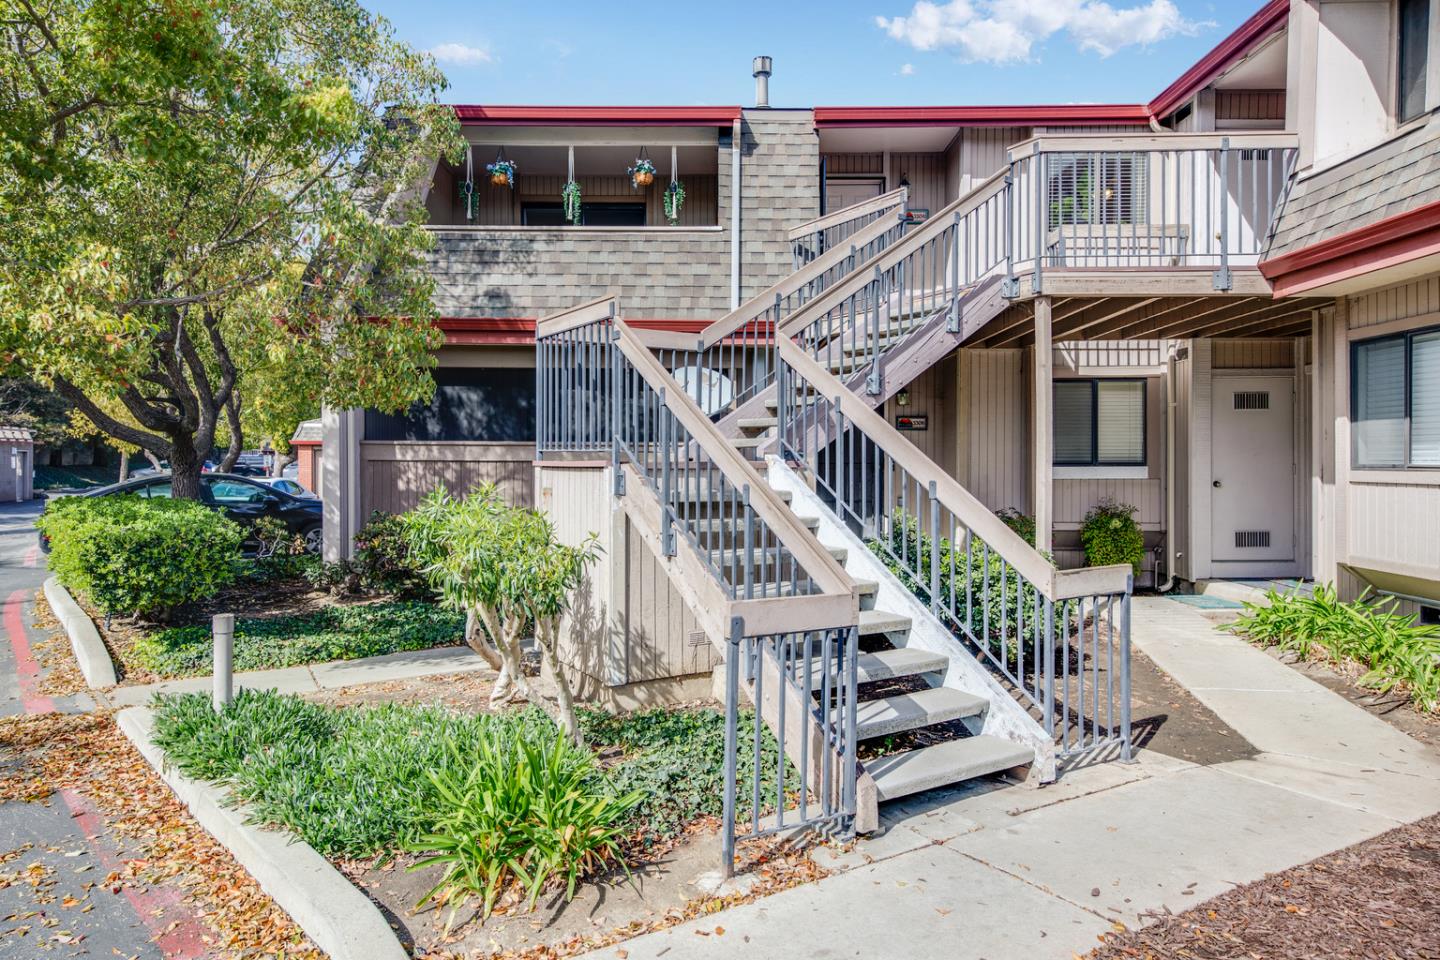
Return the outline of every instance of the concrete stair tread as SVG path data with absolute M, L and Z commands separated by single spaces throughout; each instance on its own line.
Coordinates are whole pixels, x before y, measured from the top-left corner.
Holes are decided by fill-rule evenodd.
M 712 488 L 708 482 L 698 483 L 675 482 L 672 491 L 675 496 L 680 499 L 686 499 L 693 502 L 708 499 L 712 491 L 717 495 L 725 494 L 727 504 L 730 487 L 717 484 Z M 775 494 L 782 501 L 787 503 L 793 501 L 793 494 L 789 491 L 782 491 L 776 490 Z
M 737 420 L 737 425 L 740 430 L 766 430 L 778 426 L 778 417 L 765 417 L 741 418 Z
M 733 437 L 728 439 L 731 446 L 737 449 L 756 449 L 765 444 L 770 442 L 771 438 L 763 436 L 755 436 L 751 437 Z
M 981 714 L 989 707 L 987 699 L 946 687 L 935 687 L 919 691 L 862 702 L 857 705 L 857 731 L 859 739 L 867 739 Z
M 940 743 L 863 762 L 864 769 L 875 781 L 880 801 L 892 800 L 922 791 L 944 786 L 1029 764 L 1035 759 L 1032 750 L 1012 741 L 989 735 L 980 735 Z
M 870 653 L 861 653 L 857 659 L 858 683 L 864 683 L 947 670 L 949 663 L 948 657 L 913 648 L 894 648 Z
M 728 530 L 733 526 L 737 537 L 743 535 L 740 525 L 735 519 L 728 517 L 703 517 L 689 520 L 688 524 L 699 531 L 708 532 L 717 532 L 721 530 Z M 809 530 L 814 531 L 819 528 L 819 517 L 801 517 L 797 516 L 797 520 Z
M 844 563 L 848 555 L 848 549 L 843 547 L 825 547 L 821 546 L 840 563 Z M 727 550 L 713 550 L 711 555 L 717 565 L 727 563 L 729 555 L 735 551 Z M 763 559 L 768 564 L 772 562 L 774 557 L 773 551 L 766 552 Z M 760 558 L 757 552 L 756 562 L 758 566 Z M 785 556 L 789 557 L 789 551 L 785 550 Z
M 877 635 L 910 630 L 913 622 L 910 617 L 885 611 L 871 609 L 861 611 L 859 621 L 860 635 L 865 636 Z

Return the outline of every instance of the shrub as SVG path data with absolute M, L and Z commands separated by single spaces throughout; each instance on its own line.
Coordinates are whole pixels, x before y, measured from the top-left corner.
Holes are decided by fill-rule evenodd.
M 403 515 L 386 514 L 376 511 L 354 538 L 355 551 L 351 563 L 362 590 L 373 593 L 389 593 L 404 598 L 429 598 L 434 596 L 420 563 L 411 553 Z
M 50 567 L 66 586 L 82 594 L 105 614 L 125 612 L 147 617 L 164 617 L 178 605 L 210 598 L 235 580 L 243 535 L 240 526 L 195 500 L 142 499 L 135 496 L 66 497 L 51 503 L 36 524 L 51 543 Z
M 1337 662 L 1354 661 L 1368 670 L 1358 681 L 1364 686 L 1386 692 L 1401 688 L 1421 711 L 1440 712 L 1440 625 L 1418 625 L 1416 616 L 1396 613 L 1397 600 L 1393 597 L 1376 603 L 1339 601 L 1335 587 L 1321 585 L 1311 595 L 1267 593 L 1267 604 L 1245 604 L 1246 611 L 1230 628 L 1262 646 L 1278 646 L 1307 660 L 1318 655 Z
M 1036 525 L 1034 517 L 1022 513 L 1014 508 L 1005 508 L 996 512 L 997 516 L 1029 545 L 1033 547 L 1036 542 Z
M 408 847 L 422 857 L 411 870 L 439 865 L 445 868 L 441 879 L 419 902 L 455 903 L 451 916 L 471 896 L 482 901 L 482 920 L 488 918 L 498 897 L 516 886 L 524 891 L 526 909 L 533 907 L 542 890 L 553 881 L 563 881 L 567 901 L 573 898 L 578 880 L 613 861 L 624 864 L 619 847 L 629 813 L 643 798 L 637 790 L 617 797 L 599 773 L 594 756 L 559 729 L 547 740 L 508 737 L 482 728 L 477 749 L 461 749 L 453 740 L 445 744 L 446 762 L 426 774 L 435 793 L 434 825 Z
M 327 607 L 300 615 L 237 619 L 233 650 L 235 670 L 265 669 L 372 656 L 458 644 L 463 638 L 464 617 L 433 604 L 415 601 Z M 208 623 L 171 627 L 151 633 L 135 642 L 135 654 L 141 666 L 165 678 L 209 673 L 212 665 L 212 640 Z
M 1144 553 L 1144 536 L 1134 518 L 1136 507 L 1105 498 L 1091 508 L 1084 518 L 1080 536 L 1088 567 L 1124 563 L 1129 564 L 1137 576 L 1140 572 Z

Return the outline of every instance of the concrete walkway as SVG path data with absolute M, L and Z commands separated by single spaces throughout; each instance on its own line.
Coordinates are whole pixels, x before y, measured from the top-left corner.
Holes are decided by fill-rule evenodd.
M 1143 751 L 1136 765 L 1105 764 L 1068 772 L 1058 784 L 1038 790 L 978 786 L 931 794 L 884 808 L 882 832 L 827 863 L 837 872 L 825 880 L 621 944 L 591 957 L 670 960 L 743 954 L 749 959 L 870 957 L 943 958 L 1070 958 L 1091 948 L 1115 922 L 1136 926 L 1150 911 L 1181 911 L 1234 886 L 1309 860 L 1440 810 L 1440 756 L 1250 645 L 1218 631 L 1195 609 L 1161 598 L 1139 598 L 1133 603 L 1133 643 L 1263 752 L 1256 758 L 1204 767 Z
M 278 669 L 235 673 L 235 689 L 274 690 L 283 693 L 304 693 L 336 689 L 361 684 L 411 679 L 489 669 L 483 659 L 467 647 L 445 647 L 346 661 L 340 661 Z M 108 706 L 119 708 L 147 703 L 157 693 L 209 692 L 212 688 L 212 677 L 203 676 L 139 685 L 114 687 L 93 693 Z

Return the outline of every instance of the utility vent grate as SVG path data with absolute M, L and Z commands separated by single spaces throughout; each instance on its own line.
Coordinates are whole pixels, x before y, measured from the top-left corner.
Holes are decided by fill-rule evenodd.
M 1260 531 L 1235 531 L 1235 548 L 1269 548 L 1271 541 L 1271 534 L 1267 529 Z
M 702 631 L 691 631 L 687 637 L 688 645 L 692 647 L 697 647 L 704 646 L 707 642 L 706 634 Z
M 1234 410 L 1270 410 L 1270 393 L 1266 391 L 1237 391 L 1234 396 Z

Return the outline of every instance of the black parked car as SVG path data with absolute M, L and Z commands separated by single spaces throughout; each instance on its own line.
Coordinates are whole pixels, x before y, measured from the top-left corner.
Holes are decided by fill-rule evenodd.
M 291 533 L 303 537 L 308 551 L 317 554 L 322 546 L 322 505 L 320 499 L 295 497 L 242 476 L 208 473 L 200 477 L 202 502 L 211 508 L 223 511 L 230 519 L 246 525 L 262 517 L 274 517 L 282 521 Z M 158 474 L 81 492 L 75 495 L 88 497 L 127 494 L 151 498 L 168 498 L 171 494 L 171 481 L 168 474 Z M 48 550 L 48 544 L 42 534 L 41 546 Z M 247 551 L 255 545 L 246 543 Z

